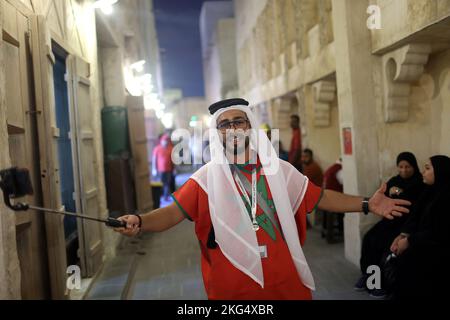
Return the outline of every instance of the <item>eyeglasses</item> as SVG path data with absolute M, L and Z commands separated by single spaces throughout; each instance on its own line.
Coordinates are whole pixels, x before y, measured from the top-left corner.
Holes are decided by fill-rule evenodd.
M 242 118 L 239 118 L 231 121 L 225 121 L 220 123 L 217 127 L 217 129 L 224 132 L 225 131 L 228 129 L 232 129 L 233 126 L 236 129 L 247 129 L 247 123 L 250 122 L 246 119 Z

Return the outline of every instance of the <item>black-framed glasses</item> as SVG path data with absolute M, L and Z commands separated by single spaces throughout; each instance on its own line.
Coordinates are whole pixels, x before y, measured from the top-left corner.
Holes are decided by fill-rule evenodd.
M 230 121 L 224 121 L 218 124 L 217 129 L 221 131 L 225 131 L 229 129 L 235 128 L 236 129 L 247 129 L 248 120 L 244 118 L 240 118 Z

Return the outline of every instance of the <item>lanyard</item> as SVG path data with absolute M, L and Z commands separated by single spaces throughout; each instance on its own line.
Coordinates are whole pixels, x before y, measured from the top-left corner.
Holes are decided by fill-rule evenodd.
M 247 193 L 239 176 L 236 171 L 235 173 L 234 171 L 234 177 L 242 194 L 244 195 L 245 199 L 248 204 L 251 204 L 251 212 L 253 228 L 254 232 L 259 230 L 259 226 L 256 220 L 257 202 L 256 197 L 257 199 L 257 190 L 256 167 L 252 172 L 252 190 L 251 195 L 252 199 L 251 203 Z

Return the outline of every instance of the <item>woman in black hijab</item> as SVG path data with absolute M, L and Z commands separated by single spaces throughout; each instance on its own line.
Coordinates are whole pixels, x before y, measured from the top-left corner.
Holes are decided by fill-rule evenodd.
M 443 298 L 447 296 L 450 284 L 448 262 L 450 258 L 450 216 L 448 203 L 450 196 L 450 157 L 441 155 L 431 157 L 429 162 L 425 166 L 423 177 L 426 188 L 416 207 L 412 210 L 408 219 L 402 228 L 402 233 L 394 241 L 390 250 L 397 255 L 397 269 L 394 287 L 394 298 L 400 299 L 407 298 Z
M 407 214 L 401 217 L 393 220 L 383 219 L 372 227 L 366 234 L 363 239 L 360 263 L 362 275 L 356 284 L 355 289 L 359 291 L 367 290 L 366 283 L 368 277 L 367 272 L 367 268 L 372 265 L 380 265 L 384 256 L 389 252 L 390 246 L 397 235 L 401 232 L 401 228 L 407 219 Z M 398 175 L 394 176 L 388 181 L 385 195 L 392 198 L 399 198 L 409 200 L 412 204 L 412 208 L 425 187 L 415 156 L 410 152 L 403 152 L 398 155 L 396 163 L 397 165 Z M 371 296 L 378 298 L 384 298 L 388 293 L 382 289 L 369 290 Z

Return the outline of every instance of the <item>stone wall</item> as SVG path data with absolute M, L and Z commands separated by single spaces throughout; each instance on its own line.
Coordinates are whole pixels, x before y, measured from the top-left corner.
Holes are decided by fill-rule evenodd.
M 449 89 L 450 51 L 446 50 L 429 56 L 429 60 L 425 67 L 423 72 L 418 81 L 412 84 L 408 102 L 409 115 L 407 121 L 387 123 L 384 120 L 384 102 L 382 93 L 376 95 L 377 125 L 378 149 L 378 161 L 380 165 L 380 178 L 385 180 L 395 172 L 395 159 L 398 153 L 407 150 L 415 154 L 421 167 L 430 156 L 438 153 L 450 154 L 450 116 Z M 382 92 L 380 85 L 382 81 L 380 72 L 374 72 L 373 76 L 375 84 L 374 90 Z M 377 63 L 377 67 L 381 68 L 381 64 Z
M 16 246 L 15 217 L 1 201 L 0 204 L 0 299 L 20 299 L 20 269 Z M 3 56 L 3 41 L 0 41 L 0 120 L 0 146 L 3 152 L 0 152 L 0 168 L 6 168 L 10 167 L 10 156 L 9 156 L 7 124 L 3 119 L 6 119 L 7 110 L 6 109 L 5 83 L 4 71 L 6 62 Z M 0 30 L 2 29 L 4 16 L 3 15 L 2 4 L 0 4 Z
M 288 121 L 278 121 L 277 113 L 282 112 L 284 119 L 294 112 L 301 116 L 303 143 L 304 147 L 310 147 L 315 151 L 317 159 L 324 169 L 340 156 L 338 118 L 338 110 L 336 99 L 325 104 L 314 99 L 313 88 L 323 80 L 335 82 L 334 74 L 336 69 L 335 62 L 333 26 L 331 1 L 327 0 L 279 0 L 256 1 L 236 0 L 235 4 L 237 36 L 238 72 L 240 95 L 248 99 L 253 106 L 269 105 L 272 113 L 272 126 L 280 130 L 280 136 L 285 148 L 289 148 L 291 132 Z M 287 100 L 292 107 L 287 113 L 279 108 L 286 102 L 279 103 L 279 99 Z M 319 124 L 316 119 L 321 116 L 329 117 L 330 122 Z M 321 108 L 327 112 L 317 110 Z
M 95 11 L 88 1 L 82 3 L 71 0 L 50 0 L 44 1 L 22 0 L 18 4 L 28 14 L 37 14 L 45 17 L 53 39 L 61 45 L 90 63 L 90 68 L 92 117 L 94 125 L 95 149 L 97 160 L 95 164 L 96 168 L 98 185 L 99 207 L 102 214 L 106 217 L 106 199 L 103 172 L 103 158 L 100 119 L 100 104 L 97 59 L 97 44 L 95 22 Z M 0 275 L 0 298 L 20 298 L 20 271 L 17 258 L 16 245 L 15 225 L 14 216 L 0 204 L 0 228 L 1 232 L 0 259 L 1 270 Z M 6 129 L 6 122 L 1 122 L 0 145 L 3 151 L 0 157 L 0 167 L 4 168 L 9 166 L 8 137 Z M 5 101 L 1 100 L 0 108 L 1 119 L 6 119 L 5 112 Z M 3 74 L 5 69 L 0 67 L 0 85 L 4 86 Z M 4 98 L 0 92 L 0 97 Z
M 126 89 L 126 78 L 123 70 L 139 60 L 146 60 L 141 74 L 151 73 L 153 90 L 161 98 L 163 85 L 161 75 L 159 47 L 154 18 L 152 1 L 123 0 L 114 5 L 114 14 L 106 16 L 99 12 L 96 19 L 102 20 L 102 26 L 105 30 L 101 33 L 106 38 L 111 38 L 113 43 L 99 43 L 99 57 L 102 67 L 102 77 L 104 92 L 100 102 L 100 107 L 107 106 L 125 106 L 126 96 L 130 94 Z M 107 257 L 113 256 L 121 239 L 120 235 L 109 228 L 104 231 L 106 244 L 105 249 Z M 155 123 L 161 124 L 152 111 L 147 113 L 146 121 L 150 127 L 147 131 L 150 151 L 154 143 L 156 133 L 160 129 Z M 104 42 L 106 39 L 98 39 Z
M 238 89 L 236 55 L 235 20 L 231 18 L 227 19 L 222 19 L 218 21 L 216 33 L 218 52 L 220 59 L 221 88 L 220 89 L 221 98 L 226 98 L 230 96 L 234 96 Z
M 375 3 L 380 7 L 381 19 L 381 29 L 377 30 L 375 29 L 371 31 L 372 35 L 372 51 L 377 52 L 382 51 L 396 44 L 429 26 L 443 19 L 447 18 L 450 14 L 450 2 L 445 0 L 377 0 Z M 435 36 L 441 36 L 436 33 Z
M 211 104 L 215 102 L 237 94 L 238 85 L 237 78 L 236 53 L 235 42 L 235 21 L 231 18 L 225 19 L 218 19 L 208 51 L 208 56 L 204 57 L 203 61 L 205 85 L 205 98 L 207 103 Z
M 290 111 L 286 104 L 295 105 L 301 118 L 303 144 L 314 150 L 320 163 L 325 167 L 343 153 L 342 128 L 351 128 L 353 153 L 343 156 L 345 191 L 351 194 L 371 195 L 385 181 L 396 173 L 395 160 L 398 153 L 407 150 L 414 152 L 422 165 L 430 155 L 439 153 L 450 154 L 449 80 L 450 6 L 449 1 L 431 0 L 380 0 L 376 1 L 346 0 L 250 1 L 236 0 L 237 42 L 240 93 L 256 106 L 270 106 L 272 124 L 280 129 L 283 143 L 289 142 L 289 131 L 284 120 L 280 121 Z M 345 220 L 346 257 L 358 265 L 362 235 L 379 218 L 348 213 Z M 368 30 L 368 6 L 379 5 L 381 14 L 381 29 Z
M 91 87 L 90 85 L 93 125 L 95 139 L 96 164 L 97 179 L 99 202 L 99 208 L 102 216 L 107 217 L 106 195 L 103 165 L 103 149 L 100 112 L 103 105 L 101 95 L 99 91 L 99 70 L 97 56 L 97 42 L 95 18 L 95 10 L 89 1 L 82 2 L 71 0 L 46 0 L 42 1 L 30 0 L 19 0 L 35 14 L 44 15 L 54 40 L 65 46 L 69 47 L 74 53 L 87 61 L 90 65 L 90 73 Z
M 147 60 L 146 71 L 153 74 L 155 81 L 154 85 L 159 92 L 162 86 L 159 64 L 159 52 L 152 12 L 152 1 L 120 1 L 114 8 L 115 12 L 108 21 L 110 30 L 115 34 L 111 37 L 118 41 L 103 46 L 101 53 L 99 52 L 96 25 L 96 13 L 91 1 L 63 0 L 20 0 L 12 1 L 29 14 L 36 14 L 44 16 L 51 33 L 52 39 L 65 48 L 72 54 L 77 55 L 87 61 L 90 65 L 90 94 L 92 110 L 90 115 L 93 122 L 96 160 L 94 171 L 96 175 L 98 190 L 98 206 L 102 217 L 108 217 L 105 184 L 101 120 L 101 110 L 105 103 L 115 105 L 123 105 L 125 92 L 122 72 L 125 58 L 128 62 L 135 62 L 138 58 Z M 0 298 L 20 298 L 20 272 L 16 249 L 16 241 L 14 217 L 0 203 Z M 0 155 L 0 168 L 8 167 L 10 163 L 8 151 L 8 138 L 6 122 L 2 121 L 0 125 L 0 145 L 3 151 Z M 104 247 L 106 255 L 113 255 L 119 235 L 108 229 L 104 229 Z M 0 44 L 0 118 L 5 120 L 4 81 L 4 63 Z M 116 67 L 116 79 L 106 76 L 101 72 L 112 65 Z M 119 90 L 113 91 L 109 90 L 111 86 Z M 0 30 L 3 19 L 1 15 Z M 102 90 L 105 85 L 107 90 Z
M 205 98 L 209 105 L 217 101 L 221 100 L 221 90 L 222 76 L 220 59 L 219 48 L 218 46 L 213 46 L 209 52 L 209 57 L 203 61 L 203 65 L 205 93 Z
M 354 155 L 344 157 L 344 179 L 346 192 L 358 194 L 372 194 L 382 182 L 396 174 L 395 158 L 401 151 L 412 151 L 417 156 L 420 166 L 433 154 L 450 154 L 449 110 L 450 106 L 448 102 L 449 60 L 448 32 L 440 32 L 448 29 L 448 9 L 441 1 L 377 1 L 381 9 L 381 30 L 369 30 L 366 25 L 368 2 L 349 1 L 333 1 L 334 30 L 336 51 L 337 80 L 340 110 L 341 127 L 352 127 L 353 135 Z M 348 215 L 345 222 L 346 232 L 346 256 L 358 265 L 360 250 L 360 244 L 365 231 L 377 220 L 373 217 L 365 217 L 354 215 Z
M 210 104 L 223 99 L 236 96 L 238 87 L 237 77 L 236 54 L 236 40 L 235 21 L 233 17 L 234 11 L 233 3 L 226 1 L 219 1 L 215 2 L 206 2 L 203 4 L 200 16 L 200 31 L 202 48 L 203 70 L 206 102 Z

